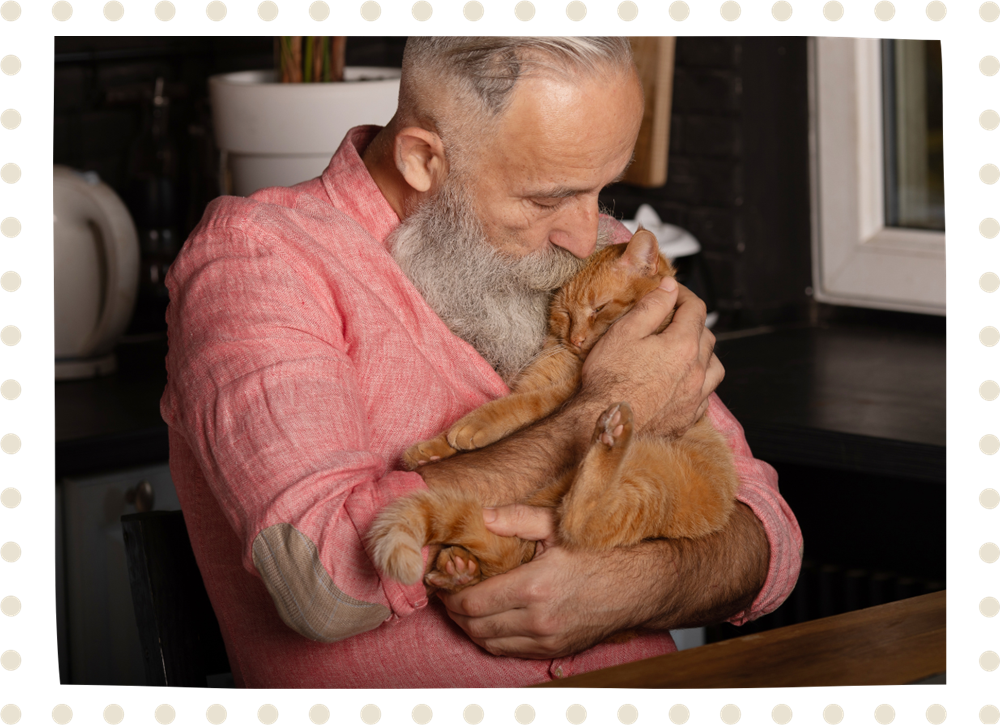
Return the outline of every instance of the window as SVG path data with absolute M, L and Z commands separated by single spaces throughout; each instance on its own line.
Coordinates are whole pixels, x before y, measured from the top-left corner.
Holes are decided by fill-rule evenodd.
M 813 272 L 815 295 L 820 302 L 944 315 L 945 311 L 945 255 L 940 43 L 933 41 L 886 41 L 862 39 L 816 38 L 811 43 L 811 150 L 813 165 Z

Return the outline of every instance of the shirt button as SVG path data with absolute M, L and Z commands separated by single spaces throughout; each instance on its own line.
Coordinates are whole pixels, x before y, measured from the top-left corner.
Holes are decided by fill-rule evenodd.
M 561 667 L 558 667 L 555 672 L 555 677 L 560 678 L 563 676 L 563 671 Z

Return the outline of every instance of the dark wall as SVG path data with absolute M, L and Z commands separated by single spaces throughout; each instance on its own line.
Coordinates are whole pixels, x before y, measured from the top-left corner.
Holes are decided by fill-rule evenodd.
M 724 330 L 806 318 L 810 301 L 805 289 L 811 284 L 807 113 L 806 38 L 678 38 L 668 179 L 664 188 L 608 187 L 601 200 L 620 218 L 631 218 L 640 203 L 649 201 L 665 221 L 690 229 L 705 249 L 686 277 L 722 316 L 717 329 Z M 173 226 L 182 241 L 199 220 L 206 204 L 219 193 L 218 156 L 214 143 L 206 79 L 214 73 L 273 67 L 273 40 L 267 37 L 193 37 L 101 38 L 56 37 L 54 162 L 97 172 L 128 204 L 129 170 L 157 77 L 164 77 L 170 102 L 170 134 L 177 158 L 176 196 L 168 204 Z M 405 37 L 350 38 L 347 48 L 348 64 L 400 66 Z M 162 326 L 162 312 L 154 306 L 134 331 Z

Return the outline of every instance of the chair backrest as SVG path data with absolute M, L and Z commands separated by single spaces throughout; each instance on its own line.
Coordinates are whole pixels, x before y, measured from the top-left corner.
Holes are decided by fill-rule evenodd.
M 220 630 L 193 553 L 181 511 L 152 511 L 122 516 L 128 571 L 137 623 L 145 662 L 147 685 L 206 687 L 208 675 L 230 672 L 230 668 Z

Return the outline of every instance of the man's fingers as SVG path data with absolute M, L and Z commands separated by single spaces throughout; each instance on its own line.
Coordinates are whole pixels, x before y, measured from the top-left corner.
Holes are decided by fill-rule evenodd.
M 517 586 L 521 578 L 515 575 L 519 568 L 515 568 L 511 572 L 488 578 L 475 585 L 456 593 L 441 593 L 440 598 L 449 612 L 470 617 L 487 617 L 527 606 L 525 598 L 520 594 L 521 590 Z
M 713 355 L 716 342 L 716 336 L 707 328 L 702 331 L 700 343 L 699 360 L 707 368 Z
M 661 282 L 661 286 L 646 294 L 635 306 L 632 310 L 615 323 L 616 328 L 630 337 L 644 338 L 653 333 L 660 325 L 677 303 L 678 295 L 681 288 L 672 277 L 667 277 Z M 672 290 L 665 288 L 672 286 Z
M 679 285 L 675 312 L 671 323 L 661 334 L 666 335 L 679 329 L 693 329 L 700 339 L 705 326 L 707 311 L 705 303 L 686 287 Z
M 553 509 L 516 504 L 491 509 L 484 509 L 484 521 L 491 532 L 500 536 L 515 536 L 530 541 L 540 541 L 550 538 L 554 533 Z
M 714 392 L 718 386 L 723 380 L 725 375 L 725 371 L 721 362 L 715 354 L 712 354 L 706 373 L 703 388 L 703 394 L 707 396 Z

